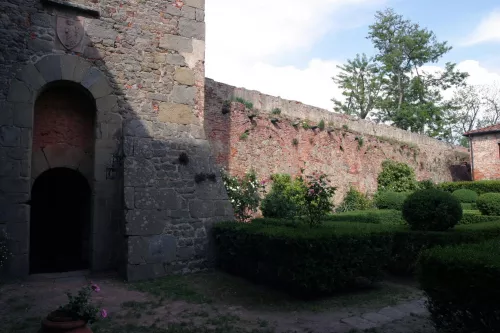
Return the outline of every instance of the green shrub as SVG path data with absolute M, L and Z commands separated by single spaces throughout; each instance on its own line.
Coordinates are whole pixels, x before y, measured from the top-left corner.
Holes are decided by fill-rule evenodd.
M 293 218 L 302 213 L 303 209 L 303 193 L 306 191 L 304 182 L 299 178 L 292 180 L 291 176 L 287 174 L 275 174 L 271 176 L 272 185 L 270 192 L 266 195 L 262 201 L 261 208 L 262 212 L 265 217 L 276 218 Z
M 423 250 L 437 246 L 442 246 L 460 244 L 475 243 L 491 239 L 496 237 L 500 237 L 500 223 L 496 222 L 483 223 L 467 225 L 458 225 L 453 229 L 442 232 L 435 232 L 415 231 L 400 229 L 394 231 L 392 252 L 390 261 L 387 268 L 391 273 L 399 275 L 408 275 L 413 274 L 419 255 Z
M 500 193 L 500 180 L 483 180 L 481 181 L 471 181 L 451 182 L 447 182 L 439 184 L 439 188 L 443 190 L 451 193 L 459 189 L 468 189 L 474 191 L 480 195 L 486 193 Z
M 409 196 L 404 203 L 403 210 L 403 216 L 413 230 L 443 231 L 452 228 L 462 219 L 463 211 L 459 201 L 450 194 L 440 190 L 430 189 L 417 191 Z
M 346 212 L 333 214 L 328 217 L 328 221 L 333 222 L 349 222 L 366 223 L 377 224 L 400 225 L 407 225 L 403 218 L 401 211 L 397 210 L 373 209 L 374 210 L 352 211 Z
M 418 189 L 418 182 L 417 182 L 414 170 L 405 163 L 396 162 L 391 160 L 385 160 L 382 164 L 382 170 L 379 174 L 377 179 L 378 183 L 378 187 L 380 191 L 384 191 L 403 192 L 413 191 Z
M 471 190 L 465 189 L 460 189 L 453 192 L 452 195 L 462 203 L 475 203 L 478 198 L 478 194 L 475 192 Z
M 369 224 L 348 224 L 342 223 L 334 227 L 323 227 L 311 228 L 304 226 L 293 228 L 281 226 L 264 225 L 262 222 L 246 224 L 231 222 L 215 224 L 214 231 L 218 266 L 227 272 L 245 277 L 255 282 L 269 285 L 286 291 L 300 297 L 310 297 L 321 296 L 358 287 L 360 283 L 364 284 L 378 280 L 389 257 L 391 246 L 391 236 L 389 231 L 379 228 L 374 228 Z
M 476 203 L 461 203 L 461 205 L 464 211 L 467 210 L 477 210 L 477 207 Z
M 481 215 L 481 212 L 476 210 L 464 210 L 463 212 L 463 216 L 459 223 L 460 224 L 462 225 L 467 224 L 472 224 L 488 222 L 493 222 L 497 221 L 500 222 L 500 216 L 493 216 Z
M 430 179 L 426 179 L 428 180 L 423 180 L 418 182 L 418 189 L 422 189 L 420 190 L 427 189 L 432 189 L 436 188 L 437 185 Z
M 367 196 L 362 193 L 358 191 L 353 187 L 350 188 L 343 200 L 343 201 L 336 210 L 338 212 L 345 212 L 359 210 L 364 210 L 372 208 L 373 205 L 371 201 Z
M 449 247 L 437 247 L 423 252 L 419 260 L 418 278 L 422 288 L 428 296 L 428 307 L 433 321 L 437 329 L 444 332 L 463 333 L 493 333 L 500 332 L 500 287 L 498 281 L 500 281 L 500 239 L 494 239 L 484 243 Z
M 484 215 L 496 216 L 500 216 L 500 193 L 487 193 L 482 195 L 477 199 L 476 204 L 479 211 Z
M 402 210 L 404 202 L 409 194 L 407 193 L 402 193 L 390 191 L 385 191 L 383 192 L 379 192 L 376 194 L 374 199 L 376 207 L 380 209 L 389 209 Z

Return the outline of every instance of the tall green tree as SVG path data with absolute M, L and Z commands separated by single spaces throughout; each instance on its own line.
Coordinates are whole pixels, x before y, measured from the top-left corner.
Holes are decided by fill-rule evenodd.
M 343 90 L 347 105 L 350 100 L 360 101 L 375 100 L 372 115 L 378 121 L 389 123 L 399 128 L 436 137 L 448 138 L 452 134 L 448 123 L 455 121 L 453 114 L 455 109 L 451 103 L 443 99 L 442 92 L 448 89 L 462 86 L 468 74 L 458 71 L 455 63 L 446 63 L 445 68 L 441 70 L 432 70 L 426 67 L 439 61 L 452 48 L 445 42 L 439 42 L 433 32 L 416 24 L 396 13 L 392 9 L 376 12 L 375 23 L 369 26 L 369 32 L 367 37 L 372 43 L 376 51 L 371 62 L 370 73 L 375 73 L 376 82 L 381 84 L 378 89 L 368 91 L 361 89 L 353 89 L 354 84 L 344 84 L 359 81 L 359 76 L 353 75 L 362 72 L 353 70 L 358 63 L 350 61 L 344 66 L 348 71 L 343 72 L 354 74 L 344 76 L 351 80 L 344 79 L 339 75 L 336 81 Z M 365 110 L 360 108 L 339 108 L 336 103 L 337 110 L 347 113 L 353 110 Z M 359 64 L 364 65 L 361 60 Z M 358 68 L 368 68 L 362 66 Z
M 379 98 L 383 80 L 383 73 L 380 68 L 376 63 L 373 58 L 368 58 L 365 53 L 361 55 L 357 54 L 355 58 L 347 61 L 346 65 L 339 65 L 340 73 L 332 79 L 343 90 L 342 94 L 345 100 L 332 99 L 335 105 L 334 109 L 338 112 L 359 117 L 361 119 L 365 119 L 376 106 Z

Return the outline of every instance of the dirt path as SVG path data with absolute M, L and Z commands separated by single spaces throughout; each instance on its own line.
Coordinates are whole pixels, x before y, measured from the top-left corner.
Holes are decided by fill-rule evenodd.
M 27 281 L 0 286 L 0 333 L 35 333 L 42 317 L 66 302 L 66 291 L 76 292 L 79 288 L 90 281 L 99 284 L 101 291 L 92 298 L 108 311 L 109 317 L 92 326 L 94 333 L 116 333 L 120 332 L 139 333 L 181 333 L 206 332 L 229 333 L 248 332 L 259 333 L 272 332 L 323 333 L 362 332 L 367 329 L 371 332 L 390 333 L 409 332 L 434 333 L 427 317 L 421 294 L 412 284 L 391 281 L 382 283 L 377 288 L 358 293 L 352 293 L 312 302 L 298 301 L 278 292 L 254 285 L 244 280 L 216 272 L 182 277 L 175 277 L 133 284 L 129 284 L 114 278 L 104 277 L 90 279 L 82 275 Z

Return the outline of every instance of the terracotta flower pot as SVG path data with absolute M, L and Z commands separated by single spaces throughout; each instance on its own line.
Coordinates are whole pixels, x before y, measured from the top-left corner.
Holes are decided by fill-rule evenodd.
M 83 320 L 75 320 L 63 313 L 58 311 L 55 311 L 48 315 L 47 318 L 42 321 L 41 329 L 38 333 L 92 333 L 91 329 L 87 325 L 87 323 Z

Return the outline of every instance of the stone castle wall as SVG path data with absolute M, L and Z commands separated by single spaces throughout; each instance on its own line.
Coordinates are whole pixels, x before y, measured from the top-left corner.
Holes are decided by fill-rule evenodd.
M 155 277 L 177 272 L 197 271 L 211 265 L 209 237 L 211 223 L 231 218 L 232 212 L 210 152 L 203 128 L 204 94 L 204 0 L 164 0 L 134 1 L 104 0 L 1 0 L 0 5 L 0 143 L 0 229 L 4 229 L 12 236 L 11 247 L 14 255 L 7 268 L 10 275 L 24 276 L 28 274 L 29 266 L 30 190 L 35 177 L 48 168 L 62 166 L 80 170 L 80 166 L 71 165 L 75 152 L 69 145 L 54 151 L 50 165 L 33 147 L 33 107 L 38 97 L 50 83 L 74 84 L 86 91 L 95 106 L 94 140 L 93 160 L 85 162 L 93 193 L 93 205 L 91 232 L 91 270 L 119 269 L 130 280 Z M 196 174 L 216 174 L 215 181 L 195 182 Z M 189 158 L 188 165 L 179 164 L 180 153 L 186 153 Z
M 490 134 L 472 135 L 473 169 L 473 180 L 493 180 L 500 179 L 500 133 L 494 133 Z
M 286 173 L 299 176 L 301 167 L 308 173 L 317 171 L 326 173 L 338 189 L 335 201 L 340 201 L 351 184 L 363 192 L 374 193 L 377 187 L 377 176 L 381 169 L 381 164 L 386 158 L 407 163 L 415 169 L 418 179 L 431 179 L 437 182 L 452 181 L 450 166 L 469 160 L 467 149 L 450 145 L 434 139 L 388 126 L 375 124 L 365 120 L 354 120 L 346 116 L 296 102 L 290 101 L 256 92 L 234 87 L 207 79 L 205 86 L 205 129 L 218 165 L 228 169 L 232 174 L 241 175 L 253 167 L 261 179 L 268 179 L 272 173 Z M 237 97 L 253 103 L 253 110 L 246 109 L 243 104 L 233 102 L 229 108 L 225 108 L 225 102 Z M 311 125 L 317 125 L 322 119 L 325 123 L 325 129 L 304 129 L 302 123 L 307 119 Z M 272 114 L 274 108 L 278 108 L 282 111 L 279 116 Z

